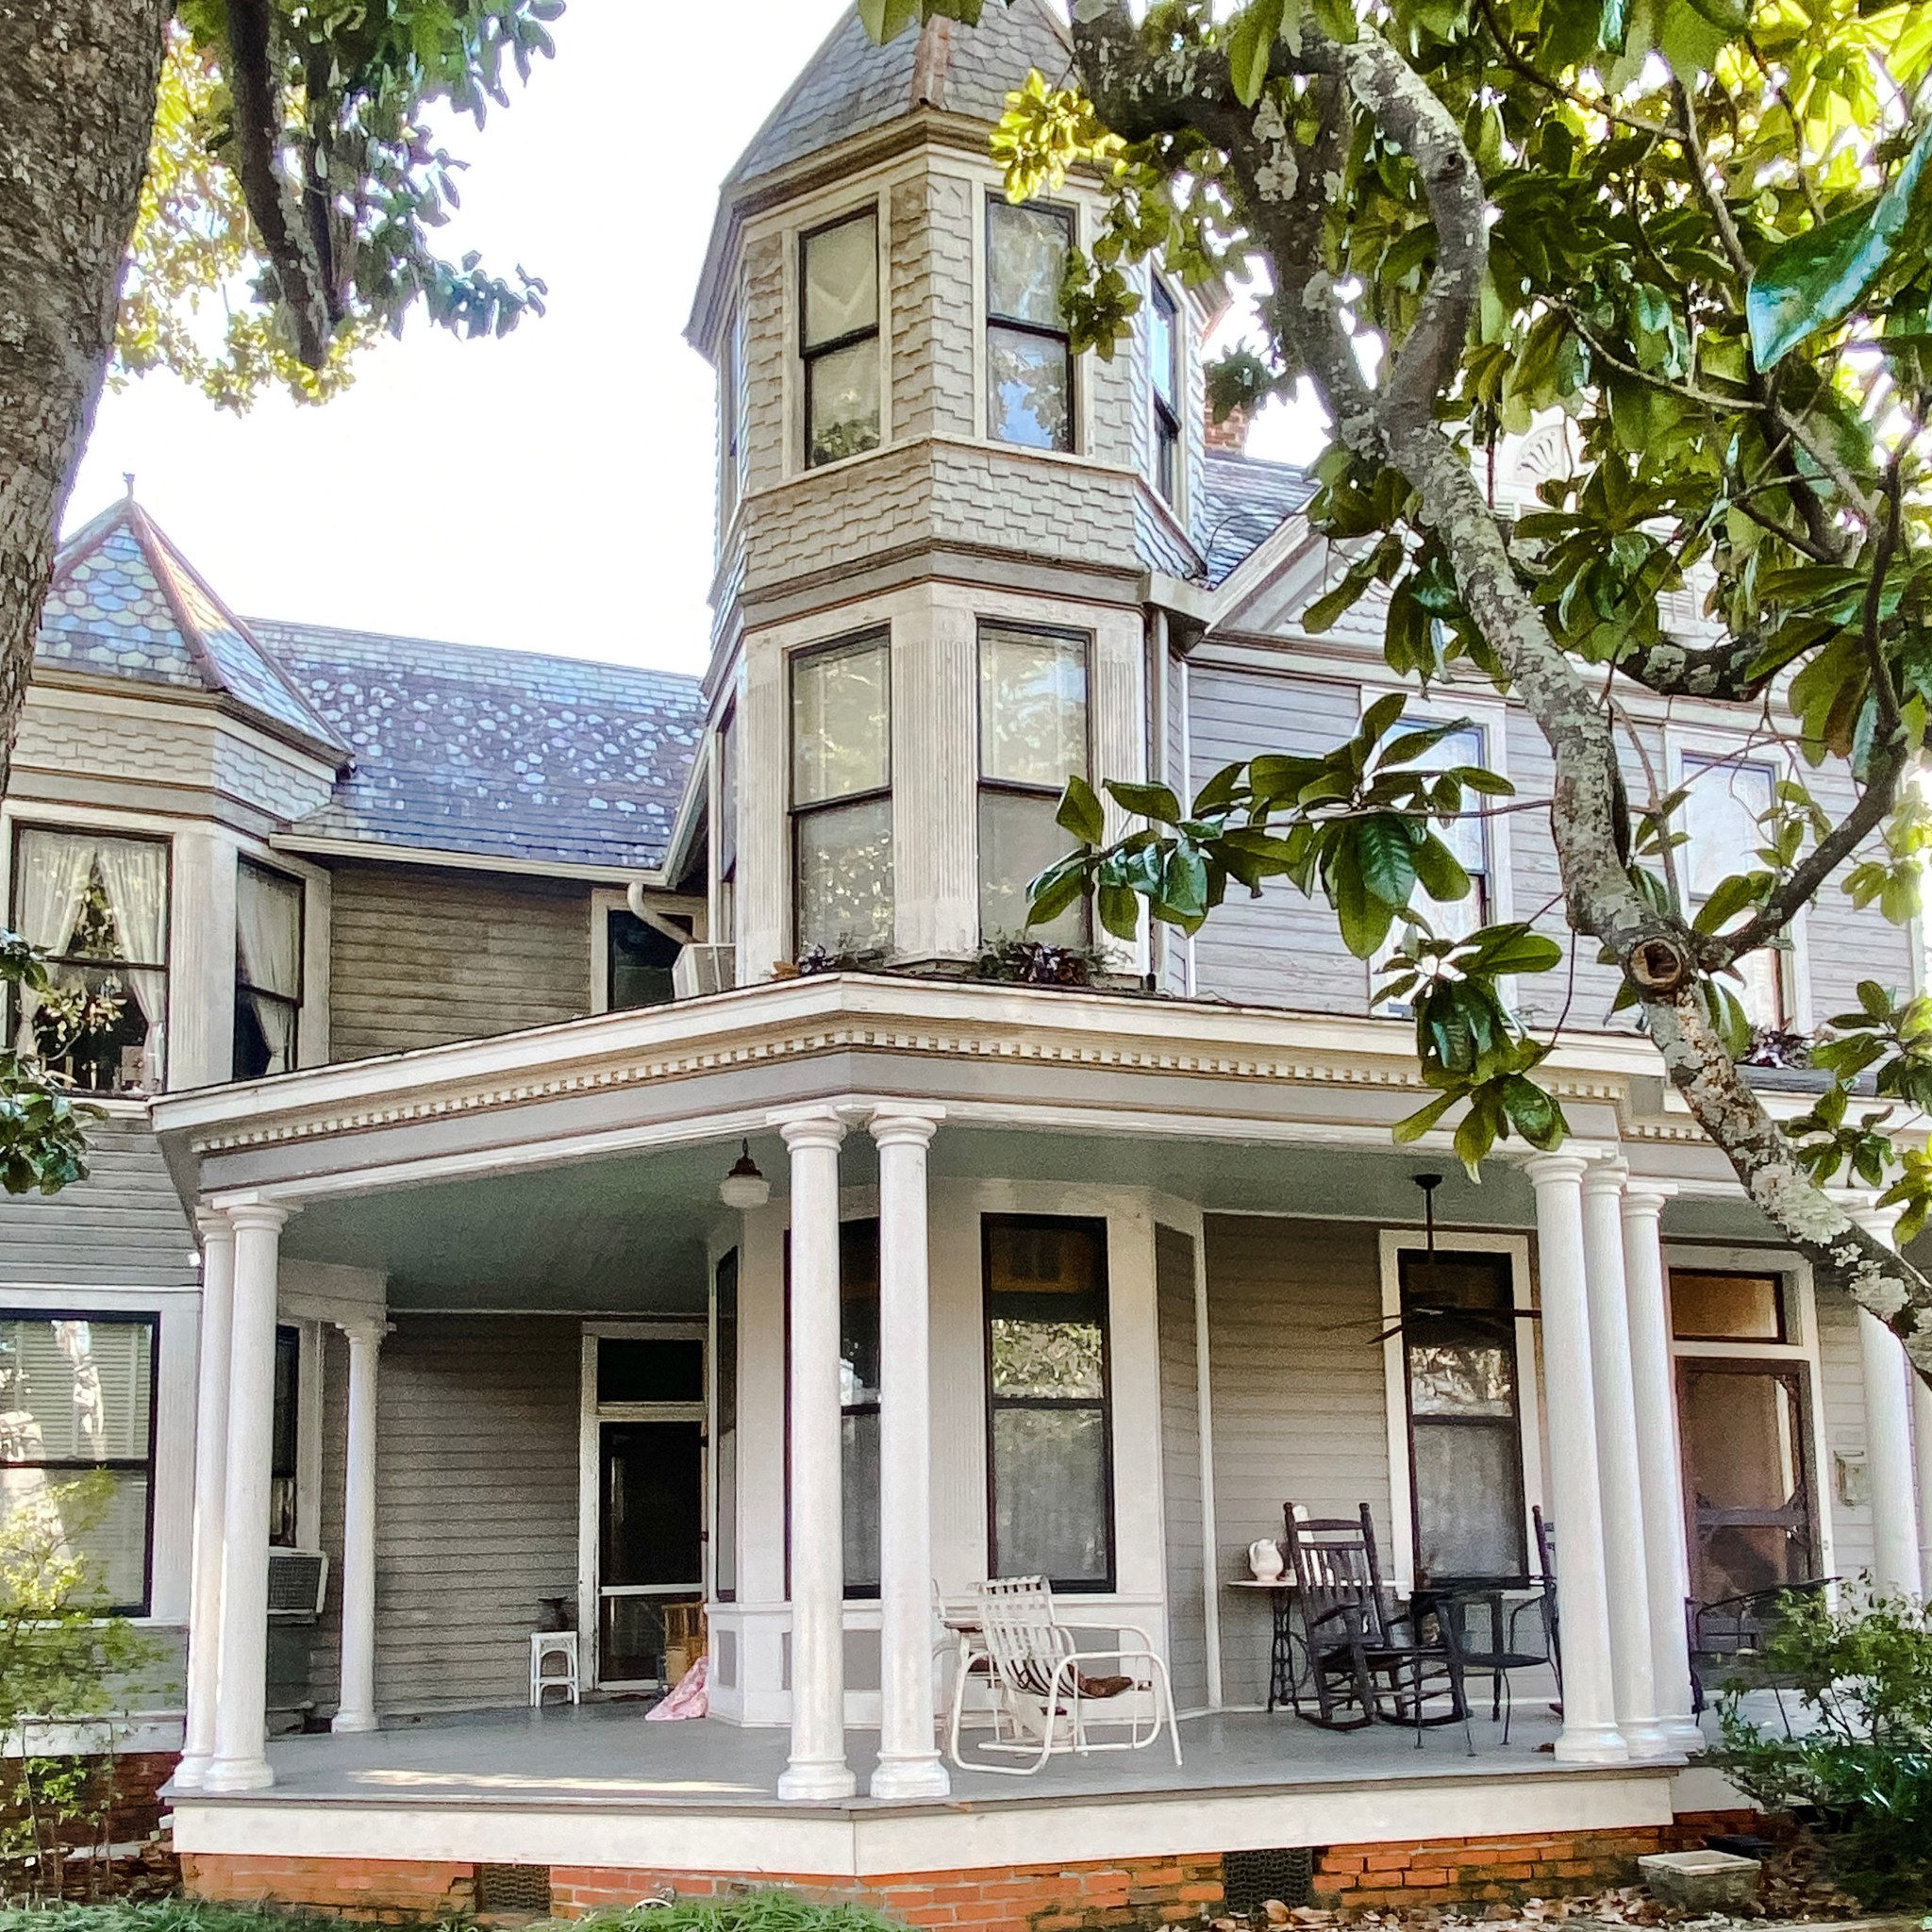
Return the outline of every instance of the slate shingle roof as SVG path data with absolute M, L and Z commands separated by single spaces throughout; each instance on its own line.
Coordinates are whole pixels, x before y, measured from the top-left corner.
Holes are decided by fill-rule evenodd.
M 1201 491 L 1196 512 L 1197 542 L 1205 557 L 1208 585 L 1218 588 L 1288 517 L 1304 508 L 1315 492 L 1314 479 L 1296 467 L 1211 449 L 1206 453 Z
M 977 27 L 967 29 L 944 21 L 932 22 L 919 33 L 903 33 L 882 47 L 874 43 L 851 7 L 753 140 L 726 180 L 728 186 L 763 175 L 842 139 L 875 128 L 924 105 L 991 123 L 1001 118 L 1007 93 L 1021 85 L 1028 70 L 1036 67 L 1051 81 L 1060 79 L 1070 63 L 1066 26 L 1049 0 L 990 0 Z
M 242 622 L 232 614 L 130 495 L 99 515 L 60 548 L 37 639 L 36 660 L 42 665 L 223 694 L 257 721 L 336 758 L 344 749 L 325 720 L 304 699 Z
M 637 667 L 255 619 L 251 626 L 281 661 L 303 694 L 346 741 L 355 763 L 329 805 L 293 828 L 312 836 L 493 858 L 651 871 L 662 865 L 702 726 L 703 708 L 698 679 Z

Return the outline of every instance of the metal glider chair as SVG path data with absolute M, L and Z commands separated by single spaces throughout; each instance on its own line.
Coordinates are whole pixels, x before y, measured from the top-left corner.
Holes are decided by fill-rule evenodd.
M 952 1761 L 963 1770 L 1023 1775 L 1039 1771 L 1054 1754 L 1146 1749 L 1167 1729 L 1176 1767 L 1183 1761 L 1168 1674 L 1145 1632 L 1133 1626 L 1070 1624 L 1060 1621 L 1050 1586 L 1040 1577 L 993 1579 L 978 1588 L 980 1639 L 988 1660 L 986 1682 L 993 1711 L 992 1733 L 970 1760 L 960 1753 L 959 1699 L 955 1699 L 949 1745 Z M 1074 1634 L 1111 1632 L 1118 1648 L 1081 1648 Z M 985 1752 L 1030 1759 L 1014 1764 L 989 1763 Z M 1096 1730 L 1124 1734 L 1097 1739 Z M 1108 1674 L 1094 1674 L 1099 1666 L 1112 1666 Z

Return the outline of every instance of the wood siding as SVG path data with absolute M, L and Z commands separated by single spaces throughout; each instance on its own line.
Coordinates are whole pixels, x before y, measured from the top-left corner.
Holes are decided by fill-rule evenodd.
M 591 1003 L 590 889 L 581 885 L 401 867 L 350 864 L 333 874 L 331 926 L 331 1037 L 334 1058 L 348 1060 L 559 1022 L 589 1013 Z
M 1168 1604 L 1169 1665 L 1176 1707 L 1183 1710 L 1206 1707 L 1208 1701 L 1207 1638 L 1204 1600 L 1203 1501 L 1200 1452 L 1200 1414 L 1193 1241 L 1176 1229 L 1156 1226 L 1158 1338 L 1158 1341 L 1166 1588 Z
M 1812 1398 L 1821 1405 L 1820 1419 L 1825 1444 L 1823 1467 L 1814 1474 L 1822 1508 L 1829 1513 L 1834 1536 L 1828 1569 L 1837 1575 L 1850 1579 L 1868 1570 L 1875 1557 L 1873 1515 L 1869 1502 L 1851 1507 L 1835 1493 L 1838 1452 L 1861 1458 L 1868 1451 L 1867 1414 L 1858 1309 L 1846 1294 L 1821 1287 L 1815 1294 L 1819 1350 L 1819 1380 Z
M 1298 1501 L 1323 1515 L 1351 1514 L 1366 1500 L 1384 1536 L 1391 1520 L 1383 1354 L 1372 1345 L 1381 1309 L 1377 1233 L 1371 1224 L 1210 1216 L 1206 1230 L 1216 1511 L 1221 1580 L 1245 1576 L 1249 1543 L 1283 1535 L 1283 1504 Z M 1270 1626 L 1267 1598 L 1259 1591 L 1222 1591 L 1224 1698 L 1230 1706 L 1260 1705 L 1266 1696 Z
M 94 1123 L 89 1131 L 91 1178 L 53 1196 L 0 1194 L 0 1284 L 191 1289 L 198 1286 L 194 1237 L 155 1139 L 143 1123 L 116 1118 Z

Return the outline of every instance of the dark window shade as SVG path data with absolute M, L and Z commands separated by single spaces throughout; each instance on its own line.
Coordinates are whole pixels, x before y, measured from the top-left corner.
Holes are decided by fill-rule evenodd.
M 601 1405 L 704 1402 L 703 1343 L 694 1338 L 606 1338 L 599 1340 L 597 1351 L 597 1402 Z
M 608 1006 L 611 1010 L 629 1009 L 668 1003 L 674 998 L 673 967 L 681 948 L 679 942 L 624 909 L 612 909 L 608 916 Z

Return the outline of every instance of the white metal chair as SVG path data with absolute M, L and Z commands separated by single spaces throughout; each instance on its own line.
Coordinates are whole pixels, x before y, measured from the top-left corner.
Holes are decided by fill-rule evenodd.
M 949 1742 L 951 1758 L 960 1769 L 1025 1776 L 1039 1770 L 1057 1750 L 1085 1756 L 1095 1752 L 1146 1748 L 1167 1728 L 1177 1767 L 1183 1759 L 1166 1666 L 1144 1631 L 1132 1625 L 1069 1624 L 1059 1618 L 1051 1587 L 1041 1577 L 990 1580 L 976 1591 L 980 1640 L 988 1662 L 985 1679 L 992 1705 L 992 1734 L 979 1748 L 1032 1760 L 1008 1766 L 962 1757 L 960 1746 L 961 1690 L 956 1687 Z M 1112 1632 L 1117 1648 L 1080 1648 L 1075 1632 Z M 1117 1674 L 1092 1675 L 1088 1667 L 1112 1664 Z M 1096 1740 L 1096 1729 L 1124 1732 L 1124 1736 Z

